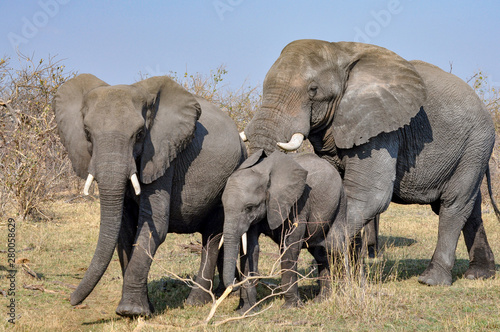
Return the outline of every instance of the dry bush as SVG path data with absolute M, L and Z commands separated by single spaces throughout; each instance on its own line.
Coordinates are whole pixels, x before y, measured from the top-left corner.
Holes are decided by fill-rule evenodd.
M 488 79 L 488 76 L 479 70 L 468 81 L 472 86 L 480 98 L 485 104 L 489 112 L 490 112 L 495 125 L 496 133 L 496 141 L 490 161 L 490 170 L 492 182 L 492 188 L 494 199 L 495 197 L 497 202 L 500 194 L 500 116 L 500 92 L 497 87 L 491 85 Z M 486 206 L 490 206 L 490 201 L 487 188 L 485 181 L 484 182 L 481 189 L 483 202 Z
M 68 177 L 73 176 L 69 162 L 57 134 L 56 125 L 51 107 L 51 101 L 58 87 L 66 80 L 71 77 L 72 73 L 66 73 L 63 65 L 51 58 L 36 61 L 31 57 L 20 54 L 18 58 L 21 69 L 15 69 L 10 66 L 10 59 L 0 59 L 0 124 L 2 129 L 0 135 L 0 211 L 15 209 L 22 219 L 32 216 L 45 216 L 41 210 L 41 205 L 55 194 L 53 189 L 62 183 L 68 183 Z
M 238 130 L 243 130 L 246 125 L 251 119 L 255 110 L 260 106 L 262 95 L 259 88 L 249 86 L 243 83 L 241 87 L 234 89 L 227 86 L 222 83 L 227 72 L 224 66 L 222 65 L 215 70 L 211 70 L 209 75 L 199 74 L 201 73 L 190 74 L 186 72 L 181 76 L 174 72 L 170 72 L 169 76 L 190 92 L 206 99 L 216 105 L 229 115 L 234 120 L 238 127 Z M 145 80 L 148 76 L 140 72 L 140 78 Z

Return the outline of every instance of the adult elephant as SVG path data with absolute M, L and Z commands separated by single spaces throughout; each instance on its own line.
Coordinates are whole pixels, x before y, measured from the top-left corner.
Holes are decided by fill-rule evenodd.
M 99 237 L 92 261 L 77 289 L 71 295 L 71 305 L 79 304 L 89 295 L 105 271 L 117 246 L 123 277 L 122 298 L 115 312 L 125 316 L 149 315 L 154 311 L 147 294 L 147 279 L 152 259 L 158 247 L 165 239 L 167 232 L 184 233 L 200 232 L 202 236 L 202 260 L 196 281 L 205 287 L 210 288 L 218 253 L 217 242 L 213 246 L 211 239 L 222 232 L 223 216 L 221 205 L 222 191 L 228 177 L 246 157 L 246 149 L 239 139 L 236 125 L 227 115 L 204 99 L 196 97 L 167 77 L 154 77 L 129 85 L 111 86 L 91 74 L 82 74 L 64 83 L 57 91 L 53 104 L 61 139 L 67 150 L 75 172 L 82 178 L 87 178 L 85 193 L 95 177 L 99 187 L 101 214 Z M 209 294 L 196 287 L 190 293 L 188 303 L 204 302 Z
M 469 253 L 470 265 L 464 276 L 469 278 L 490 277 L 495 274 L 494 258 L 486 237 L 481 216 L 480 184 L 485 173 L 489 176 L 488 163 L 494 143 L 495 132 L 492 120 L 484 105 L 467 84 L 453 75 L 422 61 L 407 61 L 387 49 L 372 45 L 348 42 L 333 43 L 317 40 L 298 40 L 287 45 L 266 76 L 263 87 L 263 102 L 244 132 L 250 144 L 250 152 L 260 148 L 271 151 L 280 147 L 286 150 L 297 150 L 305 136 L 312 142 L 315 153 L 335 164 L 344 173 L 344 184 L 348 202 L 347 221 L 345 225 L 335 224 L 331 231 L 339 250 L 348 238 L 354 237 L 367 221 L 386 210 L 390 202 L 428 204 L 439 214 L 438 241 L 431 263 L 419 278 L 419 282 L 430 285 L 450 285 L 452 281 L 451 270 L 454 264 L 457 241 L 462 228 Z

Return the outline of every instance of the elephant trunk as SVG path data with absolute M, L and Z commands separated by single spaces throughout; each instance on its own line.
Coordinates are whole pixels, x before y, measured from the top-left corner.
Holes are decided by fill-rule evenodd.
M 227 288 L 233 284 L 235 277 L 236 266 L 238 258 L 239 249 L 240 241 L 240 237 L 234 232 L 228 232 L 224 231 L 224 253 L 223 274 L 223 278 L 224 284 Z
M 92 260 L 82 280 L 75 291 L 70 295 L 70 304 L 76 305 L 82 302 L 92 291 L 97 284 L 107 268 L 111 260 L 118 238 L 121 226 L 124 196 L 128 178 L 128 168 L 124 165 L 117 166 L 115 161 L 107 164 L 113 164 L 112 169 L 121 169 L 121 171 L 115 171 L 110 174 L 108 171 L 98 172 L 96 177 L 99 183 L 101 220 L 98 240 Z
M 274 151 L 283 149 L 294 150 L 298 148 L 302 142 L 302 140 L 308 136 L 310 128 L 310 115 L 300 110 L 300 106 L 296 98 L 292 98 L 292 100 L 283 105 L 274 101 L 263 101 L 262 107 L 256 114 L 245 130 L 245 133 L 249 141 L 249 153 L 251 154 L 259 149 L 263 149 L 269 153 Z M 287 144 L 278 144 L 292 141 L 294 148 L 288 147 Z

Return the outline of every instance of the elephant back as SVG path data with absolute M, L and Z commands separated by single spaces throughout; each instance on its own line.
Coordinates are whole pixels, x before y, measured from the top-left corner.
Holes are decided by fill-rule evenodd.
M 434 139 L 441 134 L 449 136 L 456 132 L 457 138 L 455 139 L 471 142 L 477 139 L 477 142 L 486 143 L 494 137 L 495 133 L 492 119 L 484 104 L 479 98 L 475 92 L 466 82 L 454 75 L 443 70 L 438 67 L 423 61 L 414 60 L 410 61 L 422 78 L 426 87 L 427 93 L 427 100 L 424 105 L 424 110 L 432 125 Z M 464 131 L 474 135 L 463 135 Z

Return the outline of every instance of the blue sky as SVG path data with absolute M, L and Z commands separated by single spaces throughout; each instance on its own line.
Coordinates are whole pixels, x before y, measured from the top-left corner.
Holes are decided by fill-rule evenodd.
M 434 64 L 448 71 L 453 63 L 453 73 L 465 80 L 479 69 L 488 74 L 490 84 L 500 87 L 500 1 L 467 1 L 365 0 L 359 1 L 337 0 L 296 1 L 226 0 L 143 1 L 51 0 L 30 1 L 2 0 L 0 4 L 0 57 L 16 58 L 16 46 L 24 54 L 35 54 L 36 59 L 56 55 L 71 70 L 91 73 L 111 84 L 132 83 L 139 80 L 141 72 L 150 75 L 161 75 L 169 72 L 206 74 L 224 64 L 228 72 L 223 82 L 232 87 L 261 85 L 266 73 L 285 45 L 296 39 L 311 38 L 332 41 L 361 41 L 382 46 L 394 51 L 406 59 L 420 59 Z

